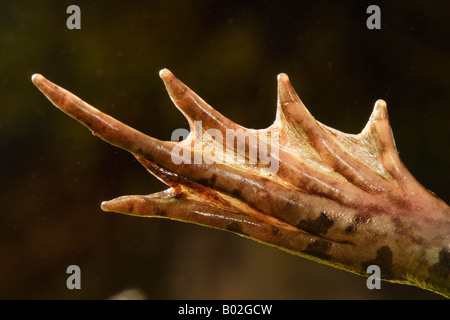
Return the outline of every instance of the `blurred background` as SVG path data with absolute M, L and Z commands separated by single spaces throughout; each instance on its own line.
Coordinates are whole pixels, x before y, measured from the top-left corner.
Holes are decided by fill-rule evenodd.
M 275 118 L 277 73 L 286 72 L 306 106 L 319 122 L 348 133 L 358 133 L 368 120 L 375 101 L 380 98 L 387 101 L 391 123 L 402 160 L 420 182 L 448 203 L 450 198 L 449 172 L 450 32 L 450 9 L 448 1 L 409 1 L 407 5 L 384 1 L 258 1 L 251 4 L 234 1 L 81 1 L 18 1 L 2 0 L 0 8 L 0 299 L 105 299 L 118 297 L 124 291 L 146 299 L 438 299 L 442 297 L 417 288 L 383 282 L 381 290 L 367 290 L 365 278 L 307 260 L 229 233 L 175 221 L 139 218 L 101 211 L 100 202 L 128 194 L 148 194 L 166 189 L 165 185 L 148 173 L 130 154 L 93 137 L 87 129 L 55 108 L 31 83 L 31 74 L 40 73 L 112 116 L 153 137 L 169 140 L 173 130 L 187 127 L 187 122 L 171 102 L 158 75 L 160 69 L 167 68 L 219 111 L 239 124 L 253 128 L 267 128 Z M 81 30 L 66 29 L 67 7 L 75 3 L 81 8 Z M 381 7 L 381 30 L 368 30 L 366 9 L 372 3 Z M 66 268 L 74 264 L 81 268 L 81 290 L 68 290 Z

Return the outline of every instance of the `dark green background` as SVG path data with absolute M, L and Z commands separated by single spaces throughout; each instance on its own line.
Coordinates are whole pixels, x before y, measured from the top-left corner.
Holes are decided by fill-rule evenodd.
M 137 288 L 147 299 L 400 299 L 441 297 L 417 288 L 382 282 L 382 290 L 367 290 L 364 278 L 306 260 L 228 233 L 173 221 L 139 218 L 100 211 L 101 201 L 127 194 L 145 194 L 163 190 L 167 187 L 150 175 L 131 155 L 92 136 L 89 131 L 53 107 L 31 83 L 31 75 L 38 72 L 113 116 L 154 137 L 169 140 L 173 129 L 187 126 L 187 122 L 172 104 L 158 75 L 159 70 L 166 67 L 226 116 L 247 127 L 264 128 L 275 119 L 277 73 L 286 72 L 303 101 L 317 120 L 345 132 L 357 133 L 365 126 L 377 98 L 386 99 L 398 150 L 405 164 L 421 183 L 449 203 L 449 120 L 450 82 L 449 29 L 450 13 L 448 1 L 410 1 L 399 4 L 377 1 L 255 1 L 251 4 L 235 1 L 73 1 L 7 1 L 0 3 L 0 298 L 16 299 L 23 298 L 104 299 L 130 288 Z M 382 30 L 368 30 L 366 8 L 370 3 L 381 6 Z M 82 290 L 66 289 L 66 267 L 72 264 L 80 265 Z M 81 7 L 81 30 L 68 30 L 66 9 L 72 3 Z

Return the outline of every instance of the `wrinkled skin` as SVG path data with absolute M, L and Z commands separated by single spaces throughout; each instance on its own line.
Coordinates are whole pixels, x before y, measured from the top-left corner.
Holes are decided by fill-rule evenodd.
M 148 217 L 160 217 L 195 223 L 230 231 L 310 259 L 365 276 L 367 267 L 374 264 L 380 267 L 382 279 L 421 287 L 450 298 L 450 208 L 442 200 L 419 184 L 404 166 L 397 153 L 384 101 L 378 99 L 368 123 L 359 135 L 346 134 L 326 126 L 315 120 L 302 103 L 285 74 L 278 75 L 278 101 L 276 122 L 266 129 L 256 130 L 241 127 L 217 112 L 167 70 L 159 72 L 174 103 L 186 116 L 192 133 L 183 141 L 160 141 L 135 130 L 94 108 L 69 92 L 39 75 L 33 75 L 32 81 L 54 105 L 86 126 L 97 136 L 112 144 L 129 151 L 141 162 L 148 171 L 171 187 L 157 194 L 124 196 L 101 204 L 103 210 Z M 278 165 L 276 170 L 269 170 L 267 163 L 258 158 L 252 163 L 248 151 L 254 142 L 264 145 Z M 192 158 L 201 154 L 203 161 L 197 163 L 175 163 L 171 155 L 175 147 L 191 152 Z M 226 137 L 227 129 L 247 137 L 245 146 L 229 145 L 214 136 L 213 131 Z M 222 153 L 239 160 L 232 163 L 204 160 Z M 193 122 L 200 120 L 203 124 L 200 128 Z

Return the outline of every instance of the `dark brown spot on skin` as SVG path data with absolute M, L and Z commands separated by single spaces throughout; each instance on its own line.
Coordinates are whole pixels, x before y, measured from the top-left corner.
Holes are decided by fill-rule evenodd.
M 368 216 L 356 215 L 354 218 L 354 222 L 357 224 L 363 222 L 367 222 L 369 218 Z
M 401 217 L 395 216 L 390 216 L 391 220 L 396 229 L 396 233 L 404 235 L 408 237 L 412 243 L 414 243 L 420 245 L 424 245 L 424 239 L 419 235 L 418 237 L 416 230 L 407 224 L 405 224 L 405 220 Z
M 326 252 L 330 249 L 331 245 L 332 244 L 328 241 L 324 240 L 316 240 L 306 246 L 308 247 L 304 250 L 302 252 L 315 257 L 326 260 L 330 260 L 331 259 L 331 255 L 327 253 Z
M 272 235 L 276 236 L 276 235 L 280 234 L 281 230 L 276 227 L 272 226 Z
M 345 230 L 346 233 L 351 233 L 356 231 L 356 225 L 354 224 L 350 224 Z
M 348 226 L 345 230 L 346 233 L 352 233 L 356 231 L 357 227 L 358 224 L 366 222 L 369 220 L 369 216 L 367 215 L 357 215 L 353 218 L 353 222 L 350 224 Z
M 213 174 L 210 179 L 211 184 L 214 184 L 216 180 L 216 176 L 217 175 Z
M 243 232 L 241 224 L 235 221 L 229 224 L 226 229 L 229 231 L 245 235 L 247 235 Z
M 381 273 L 381 277 L 384 279 L 392 279 L 393 277 L 392 270 L 392 266 L 393 254 L 391 250 L 388 246 L 382 246 L 377 250 L 377 254 L 375 259 L 372 259 L 361 263 L 364 272 L 367 270 L 368 266 L 373 265 L 377 265 L 380 269 Z
M 445 279 L 449 277 L 450 271 L 450 251 L 446 250 L 447 249 L 442 249 L 439 253 L 439 262 L 430 267 L 429 272 L 435 277 L 439 279 L 439 278 L 443 278 Z
M 237 189 L 233 189 L 232 191 L 232 195 L 238 198 L 242 197 L 241 196 L 241 191 Z
M 186 198 L 186 194 L 184 193 L 178 192 L 180 193 L 176 193 L 172 195 L 173 199 L 181 199 Z
M 309 232 L 316 235 L 323 234 L 325 234 L 328 230 L 330 228 L 333 226 L 334 222 L 332 219 L 328 218 L 326 214 L 322 211 L 320 215 L 317 219 L 309 219 L 301 220 L 297 225 L 297 227 L 301 229 Z
M 166 212 L 162 210 L 158 210 L 155 214 L 155 215 L 163 217 L 167 216 L 167 213 Z

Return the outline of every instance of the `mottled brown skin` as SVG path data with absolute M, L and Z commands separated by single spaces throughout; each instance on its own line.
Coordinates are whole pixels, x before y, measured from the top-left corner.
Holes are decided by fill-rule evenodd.
M 419 184 L 403 165 L 397 153 L 388 118 L 385 102 L 378 99 L 368 123 L 359 135 L 346 134 L 326 126 L 315 120 L 302 103 L 285 74 L 278 75 L 278 101 L 276 122 L 267 129 L 257 130 L 243 128 L 217 112 L 166 69 L 159 72 L 172 100 L 188 119 L 192 133 L 186 140 L 179 142 L 157 140 L 131 128 L 87 104 L 77 97 L 39 75 L 33 75 L 33 82 L 50 100 L 53 104 L 89 128 L 93 133 L 108 142 L 131 152 L 151 173 L 170 186 L 168 190 L 151 195 L 125 196 L 101 204 L 103 210 L 148 217 L 160 217 L 195 223 L 230 231 L 305 257 L 365 276 L 367 267 L 374 264 L 380 266 L 382 279 L 421 287 L 450 297 L 450 209 L 442 200 Z M 174 146 L 183 146 L 197 153 L 204 153 L 205 148 L 212 143 L 207 134 L 203 141 L 196 141 L 195 120 L 201 120 L 204 131 L 215 128 L 225 135 L 227 129 L 242 129 L 244 133 L 259 138 L 265 134 L 279 134 L 279 143 L 274 144 L 267 140 L 273 156 L 277 156 L 279 167 L 277 173 L 267 173 L 266 166 L 259 161 L 255 164 L 249 163 L 247 153 L 235 147 L 233 151 L 237 157 L 246 161 L 240 165 L 223 163 L 175 164 L 170 157 Z M 200 142 L 200 148 L 193 143 Z

